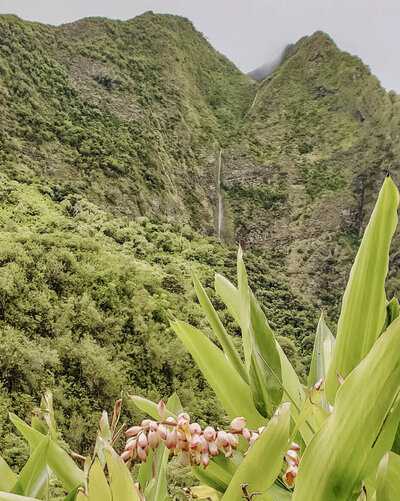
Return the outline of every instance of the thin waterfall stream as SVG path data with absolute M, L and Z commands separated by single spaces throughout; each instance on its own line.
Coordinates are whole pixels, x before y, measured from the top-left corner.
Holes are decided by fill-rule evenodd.
M 221 189 L 221 178 L 222 156 L 222 149 L 221 147 L 219 155 L 218 167 L 217 178 L 217 198 L 218 202 L 217 209 L 217 213 L 218 217 L 217 222 L 217 235 L 220 240 L 223 241 L 222 236 L 223 214 L 223 209 Z

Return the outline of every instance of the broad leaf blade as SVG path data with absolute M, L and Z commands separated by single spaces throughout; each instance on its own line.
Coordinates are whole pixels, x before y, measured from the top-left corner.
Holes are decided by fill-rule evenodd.
M 106 478 L 102 467 L 98 458 L 96 457 L 89 471 L 88 488 L 89 486 L 89 501 L 112 501 L 111 491 Z
M 264 424 L 265 419 L 259 414 L 254 405 L 250 388 L 243 380 L 232 366 L 226 359 L 222 351 L 215 345 L 202 333 L 188 324 L 179 321 L 175 321 L 170 323 L 177 335 L 189 351 L 218 398 L 228 415 L 230 419 L 243 415 L 247 417 L 249 428 L 257 428 Z
M 368 353 L 381 332 L 385 319 L 386 302 L 384 286 L 388 268 L 388 256 L 391 240 L 397 224 L 397 209 L 399 201 L 398 191 L 391 179 L 387 177 L 384 183 L 364 235 L 350 274 L 349 280 L 344 295 L 338 324 L 336 341 L 326 383 L 326 395 L 329 402 L 334 405 L 336 392 L 339 386 L 336 371 L 345 379 L 351 371 Z
M 33 452 L 29 459 L 21 471 L 17 481 L 12 489 L 12 493 L 26 496 L 35 497 L 39 494 L 49 478 L 49 471 L 47 465 L 47 455 L 50 443 L 50 438 L 42 436 L 42 440 Z
M 67 491 L 71 490 L 84 483 L 84 477 L 83 473 L 68 454 L 56 444 L 52 440 L 50 443 L 47 458 L 49 466 L 59 479 Z M 39 431 L 35 430 L 14 414 L 10 414 L 10 419 L 27 441 L 33 450 L 39 445 L 44 436 Z
M 311 491 L 315 501 L 342 501 L 349 498 L 353 491 L 368 473 L 378 466 L 379 457 L 374 457 L 374 446 L 378 443 L 382 430 L 382 424 L 387 421 L 397 400 L 400 388 L 400 317 L 389 326 L 385 333 L 381 335 L 367 356 L 346 379 L 338 391 L 334 409 L 331 415 L 322 425 L 305 451 L 300 463 L 293 501 L 303 501 Z
M 135 486 L 131 475 L 123 460 L 118 455 L 106 442 L 103 443 L 110 479 L 110 487 L 113 501 L 119 500 L 130 501 L 140 501 L 139 494 Z
M 376 487 L 376 501 L 398 501 L 400 490 L 400 456 L 391 452 L 387 452 L 382 459 L 378 467 Z
M 288 447 L 290 416 L 290 404 L 283 404 L 272 417 L 263 432 L 253 445 L 243 461 L 238 468 L 229 485 L 222 499 L 228 501 L 241 501 L 243 493 L 240 485 L 248 483 L 251 492 L 260 491 L 264 495 L 274 482 L 281 470 L 283 459 Z
M 0 490 L 5 491 L 10 491 L 12 487 L 13 487 L 17 480 L 17 478 L 15 474 L 8 465 L 4 459 L 0 456 Z
M 275 338 L 259 305 L 254 295 L 251 293 L 250 302 L 250 332 L 253 349 L 251 357 L 250 372 L 250 386 L 252 390 L 254 403 L 258 411 L 265 417 L 270 417 L 282 401 L 283 391 L 282 384 L 278 381 L 282 380 L 281 364 Z
M 193 281 L 198 298 L 203 310 L 207 317 L 210 324 L 222 347 L 222 348 L 232 365 L 246 382 L 248 382 L 248 376 L 242 361 L 236 349 L 233 344 L 232 339 L 226 331 L 209 298 L 202 285 L 195 273 L 192 272 Z

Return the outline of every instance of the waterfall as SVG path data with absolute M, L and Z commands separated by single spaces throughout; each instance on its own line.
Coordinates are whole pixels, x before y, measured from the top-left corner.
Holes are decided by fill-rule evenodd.
M 222 155 L 222 147 L 219 154 L 218 168 L 217 177 L 217 201 L 218 199 L 217 205 L 217 213 L 218 217 L 217 222 L 217 235 L 220 240 L 223 241 L 222 235 L 223 215 L 223 209 L 221 189 L 221 177 Z

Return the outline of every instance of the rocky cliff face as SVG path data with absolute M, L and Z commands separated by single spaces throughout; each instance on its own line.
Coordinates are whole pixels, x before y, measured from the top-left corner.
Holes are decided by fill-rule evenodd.
M 132 218 L 142 215 L 158 215 L 182 225 L 188 223 L 203 235 L 217 234 L 217 199 L 216 180 L 220 147 L 222 152 L 223 239 L 229 243 L 239 242 L 246 248 L 258 249 L 285 270 L 293 285 L 308 295 L 316 293 L 322 303 L 336 306 L 354 251 L 385 173 L 388 169 L 400 183 L 399 96 L 385 92 L 366 66 L 359 59 L 339 50 L 326 34 L 318 32 L 292 46 L 277 69 L 260 84 L 250 79 L 219 53 L 184 18 L 148 13 L 126 22 L 92 18 L 56 28 L 22 21 L 14 16 L 0 17 L 0 145 L 1 170 L 9 177 L 37 185 L 51 194 L 55 203 L 76 192 L 111 213 Z M 392 270 L 392 288 L 396 285 L 397 242 Z

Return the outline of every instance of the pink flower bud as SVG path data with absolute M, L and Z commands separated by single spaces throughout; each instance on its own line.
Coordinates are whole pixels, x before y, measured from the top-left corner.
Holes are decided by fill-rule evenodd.
M 238 445 L 239 439 L 238 440 L 238 435 L 230 433 L 228 433 L 228 438 L 230 446 L 234 449 L 236 449 Z
M 167 431 L 167 436 L 165 442 L 165 444 L 168 449 L 172 449 L 176 448 L 177 442 L 177 435 L 175 429 L 171 430 L 173 431 Z
M 297 471 L 298 471 L 296 466 L 289 466 L 289 467 L 286 472 L 283 476 L 282 478 L 285 484 L 288 488 L 293 488 L 295 484 L 297 475 Z
M 193 449 L 199 448 L 201 445 L 201 441 L 199 435 L 197 435 L 197 434 L 193 436 L 191 441 L 190 443 L 190 447 Z
M 125 448 L 126 451 L 129 451 L 135 448 L 136 446 L 137 441 L 136 438 L 130 438 L 127 442 Z
M 290 450 L 296 451 L 300 451 L 301 449 L 299 445 L 297 443 L 293 442 L 292 441 L 290 448 Z
M 209 453 L 208 452 L 204 452 L 201 457 L 201 461 L 205 469 L 207 467 L 210 461 Z
M 218 455 L 218 448 L 215 442 L 214 441 L 210 441 L 208 445 L 209 445 L 209 451 L 212 456 L 214 456 Z
M 150 421 L 150 419 L 146 419 L 142 421 L 141 426 L 143 428 L 147 429 L 149 427 L 151 419 Z
M 288 450 L 285 459 L 289 466 L 290 465 L 298 466 L 299 464 L 299 458 L 296 452 L 291 450 Z
M 215 441 L 216 437 L 216 432 L 214 428 L 210 426 L 207 426 L 204 431 L 203 434 L 207 441 L 212 442 L 210 441 Z
M 140 426 L 134 426 L 126 430 L 125 434 L 128 436 L 136 436 L 141 430 L 142 432 L 142 427 Z
M 161 424 L 158 427 L 158 432 L 162 440 L 165 440 L 167 436 L 167 430 L 165 426 Z
M 193 436 L 195 434 L 200 435 L 201 433 L 201 428 L 199 424 L 197 423 L 194 423 L 190 424 L 190 432 Z
M 228 434 L 224 431 L 222 430 L 217 433 L 216 444 L 218 448 L 220 450 L 229 445 L 229 441 Z
M 150 431 L 148 437 L 148 441 L 149 445 L 153 450 L 153 451 L 158 447 L 160 440 L 160 436 L 158 432 L 159 431 Z
M 208 452 L 209 448 L 208 442 L 207 441 L 203 435 L 201 437 L 200 435 L 201 445 L 201 452 L 204 453 Z
M 122 453 L 120 457 L 125 461 L 125 460 L 129 459 L 131 455 L 131 451 L 129 450 L 128 450 L 123 453 Z
M 191 465 L 190 464 L 190 453 L 186 451 L 182 451 L 179 458 L 179 462 L 183 467 Z
M 158 425 L 156 421 L 150 421 L 149 426 L 151 431 L 156 431 L 158 427 Z
M 138 437 L 138 446 L 144 449 L 148 446 L 148 441 L 146 436 L 144 432 L 142 432 Z
M 250 445 L 253 445 L 255 441 L 256 441 L 259 436 L 258 433 L 254 432 L 252 432 L 251 435 L 250 442 L 249 440 Z
M 137 453 L 139 458 L 144 462 L 146 462 L 147 458 L 147 455 L 145 451 L 142 447 L 138 446 L 137 449 Z
M 230 428 L 235 431 L 240 431 L 245 427 L 247 420 L 246 418 L 242 417 L 235 417 L 237 418 L 233 419 L 230 425 Z
M 164 419 L 164 415 L 165 415 L 166 408 L 165 404 L 163 400 L 160 400 L 157 406 L 157 410 L 159 415 L 160 415 L 161 419 Z
M 178 424 L 180 420 L 181 421 L 184 422 L 188 422 L 190 421 L 190 417 L 187 413 L 183 412 L 178 415 Z
M 250 441 L 251 437 L 251 433 L 250 432 L 247 428 L 243 428 L 242 430 L 242 434 L 244 438 L 248 441 Z
M 169 416 L 166 420 L 166 423 L 168 423 L 168 425 L 175 425 L 177 424 L 174 418 L 170 416 L 170 418 Z

